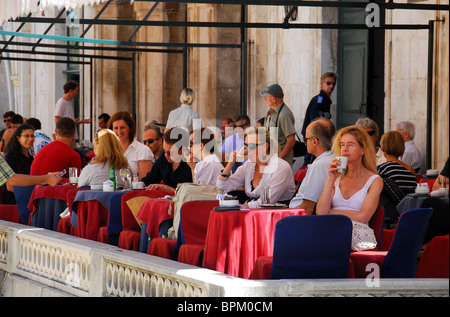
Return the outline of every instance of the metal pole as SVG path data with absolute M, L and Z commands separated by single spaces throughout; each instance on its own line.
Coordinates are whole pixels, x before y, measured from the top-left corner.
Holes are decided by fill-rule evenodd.
M 432 137 L 433 129 L 432 131 L 433 111 L 433 70 L 434 58 L 433 54 L 434 46 L 434 21 L 429 21 L 428 47 L 428 64 L 427 68 L 428 72 L 427 79 L 427 122 L 426 145 L 426 167 L 427 169 L 431 168 L 432 152 Z
M 247 43 L 246 45 L 247 37 L 247 33 L 245 28 L 241 28 L 241 109 L 240 114 L 247 114 Z M 241 22 L 244 23 L 246 22 L 247 10 L 246 6 L 244 4 L 241 8 Z

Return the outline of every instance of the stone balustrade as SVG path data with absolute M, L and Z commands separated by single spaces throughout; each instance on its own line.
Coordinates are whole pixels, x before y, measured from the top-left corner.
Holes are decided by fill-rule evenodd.
M 381 279 L 378 287 L 372 287 L 363 279 L 317 280 L 269 280 L 259 281 L 236 278 L 214 271 L 119 248 L 105 244 L 38 228 L 0 221 L 0 296 L 85 296 L 97 297 L 101 296 L 134 297 L 228 297 L 326 296 L 449 296 L 449 279 Z

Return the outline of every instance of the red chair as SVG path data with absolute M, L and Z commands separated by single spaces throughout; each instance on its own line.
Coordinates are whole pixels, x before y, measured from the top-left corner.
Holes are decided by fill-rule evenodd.
M 445 235 L 443 236 L 437 236 L 432 239 L 425 247 L 424 251 L 420 259 L 418 271 L 417 276 L 419 278 L 449 278 L 449 235 Z
M 201 266 L 203 261 L 203 254 L 209 219 L 209 215 L 212 209 L 219 206 L 219 202 L 216 200 L 211 201 L 196 201 L 186 202 L 181 208 L 181 221 L 179 233 L 179 239 L 180 244 L 179 248 L 175 248 L 175 253 L 178 252 L 175 256 L 179 262 L 185 263 L 197 266 Z
M 168 259 L 173 259 L 174 257 L 174 250 L 176 242 L 176 240 L 172 240 L 164 238 L 155 238 L 150 241 L 150 243 L 148 249 L 148 254 Z
M 177 240 L 173 240 L 162 238 L 158 238 L 152 239 L 149 245 L 148 254 L 175 260 L 182 262 L 199 266 L 201 263 L 201 255 L 203 250 L 206 237 L 206 231 L 209 220 L 209 213 L 214 207 L 219 206 L 219 202 L 215 200 L 211 201 L 192 201 L 184 203 L 181 207 L 180 212 L 181 213 L 179 230 L 178 231 Z M 187 243 L 193 246 L 185 247 L 181 252 L 181 246 L 186 244 Z M 184 216 L 187 210 L 187 217 Z
M 19 213 L 18 206 L 14 204 L 10 205 L 8 204 L 4 204 L 0 203 L 0 220 L 2 220 L 17 223 L 21 223 Z
M 432 212 L 432 208 L 417 208 L 404 212 L 401 216 L 398 222 L 397 228 L 391 245 L 389 251 L 369 251 L 353 252 L 350 259 L 353 263 L 356 278 L 365 278 L 375 269 L 367 265 L 378 265 L 381 278 L 414 278 L 416 275 L 418 253 L 422 246 Z
M 121 200 L 122 218 L 122 223 L 123 229 L 120 234 L 119 237 L 118 247 L 129 250 L 139 251 L 139 244 L 141 229 L 141 227 L 135 218 L 127 203 L 127 201 L 135 197 L 143 196 L 151 198 L 159 198 L 163 197 L 167 195 L 174 195 L 174 192 L 170 191 L 154 190 L 141 190 L 137 191 L 132 191 L 128 192 L 122 196 Z
M 96 241 L 98 240 L 100 228 L 104 226 L 107 226 L 108 222 L 109 211 L 99 201 L 95 200 L 91 200 L 87 201 L 79 201 L 77 208 L 77 224 L 76 235 L 79 237 L 88 239 Z
M 381 250 L 382 239 L 383 237 L 384 216 L 384 209 L 380 204 L 377 208 L 377 209 L 371 218 L 368 224 L 368 225 L 374 232 L 375 237 L 377 241 L 378 250 Z
M 75 198 L 77 192 L 81 190 L 89 190 L 89 188 L 75 188 L 75 189 L 68 191 L 66 195 L 66 201 L 68 205 L 69 211 L 70 212 L 69 216 L 63 217 L 60 220 L 58 224 L 57 231 L 58 232 L 72 235 L 76 235 L 76 228 L 71 225 L 72 207 L 73 202 Z
M 307 171 L 307 165 L 305 165 L 298 169 L 294 176 L 294 181 L 298 183 L 298 185 L 300 185 L 306 175 Z
M 15 204 L 4 204 L 2 203 L 3 199 L 3 193 L 6 189 L 6 185 L 2 185 L 1 187 L 0 185 L 0 220 L 3 220 L 12 222 L 17 223 L 21 223 L 19 211 L 18 206 Z

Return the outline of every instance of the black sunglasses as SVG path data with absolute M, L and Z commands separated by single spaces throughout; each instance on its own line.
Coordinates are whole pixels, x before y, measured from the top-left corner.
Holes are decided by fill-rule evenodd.
M 336 82 L 326 82 L 327 85 L 331 85 L 335 86 L 336 84 Z
M 11 119 L 6 119 L 5 118 L 4 123 L 9 122 L 11 122 Z
M 372 131 L 374 130 L 370 131 L 368 131 L 366 132 L 370 135 L 368 136 L 372 136 L 376 134 L 376 131 Z
M 250 143 L 248 144 L 244 143 L 244 147 L 247 148 L 251 150 L 255 150 L 257 147 L 257 146 L 266 144 L 264 143 L 258 143 L 260 144 Z
M 155 141 L 160 139 L 161 138 L 153 139 L 149 138 L 151 139 L 143 140 L 144 145 L 148 144 L 146 143 L 151 144 Z

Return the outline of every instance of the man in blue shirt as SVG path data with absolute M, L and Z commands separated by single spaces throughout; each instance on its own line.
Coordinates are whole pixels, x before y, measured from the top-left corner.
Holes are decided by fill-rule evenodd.
M 316 118 L 320 117 L 324 117 L 331 120 L 330 107 L 332 103 L 330 98 L 332 93 L 334 90 L 336 85 L 337 75 L 331 72 L 327 72 L 321 76 L 320 86 L 321 88 L 320 93 L 312 98 L 307 108 L 301 133 L 304 139 L 306 135 L 306 129 L 311 122 Z M 314 160 L 314 156 L 307 154 L 305 157 L 305 164 L 311 164 Z

